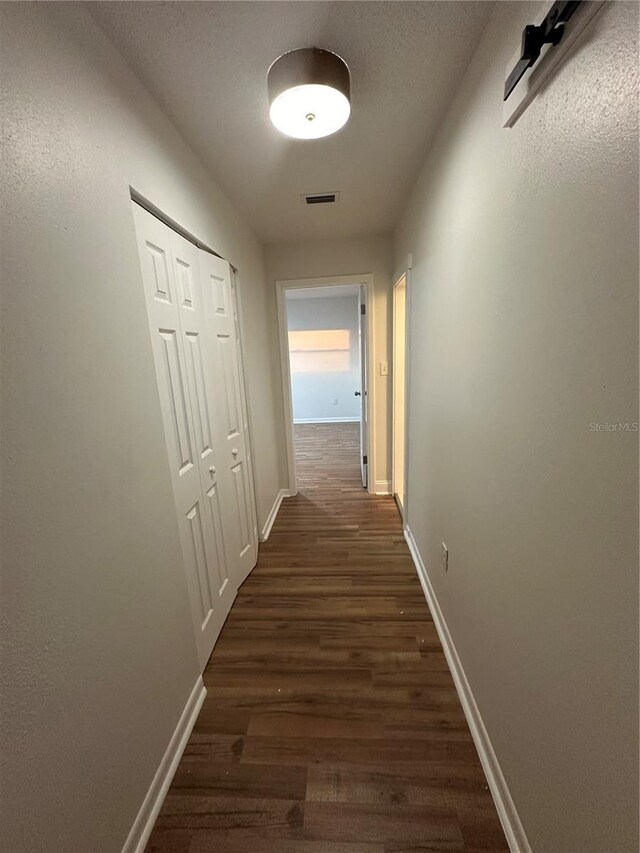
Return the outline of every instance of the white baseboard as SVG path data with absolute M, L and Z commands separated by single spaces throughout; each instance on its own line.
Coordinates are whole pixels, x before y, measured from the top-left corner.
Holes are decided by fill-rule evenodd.
M 391 481 L 387 481 L 377 480 L 374 485 L 374 493 L 377 495 L 391 495 Z
M 410 529 L 406 525 L 404 533 L 448 663 L 481 763 L 485 773 L 487 780 L 511 853 L 531 853 L 531 849 L 493 748 L 465 673 L 438 602 L 432 585 Z
M 267 540 L 270 534 L 271 530 L 276 518 L 283 499 L 290 496 L 290 491 L 285 489 L 280 489 L 260 534 L 259 540 L 263 542 Z
M 148 840 L 190 735 L 207 692 L 201 675 L 196 682 L 176 727 L 125 843 L 121 853 L 143 853 Z
M 328 423 L 360 423 L 360 417 L 330 417 L 328 418 L 295 418 L 293 422 L 296 424 L 305 424 Z

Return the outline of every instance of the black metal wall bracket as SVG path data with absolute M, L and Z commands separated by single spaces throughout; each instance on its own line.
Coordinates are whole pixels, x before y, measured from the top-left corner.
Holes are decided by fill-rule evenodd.
M 570 2 L 557 1 L 553 5 L 540 25 L 527 25 L 523 31 L 522 38 L 521 56 L 507 78 L 505 83 L 503 100 L 506 101 L 527 69 L 534 65 L 538 59 L 544 44 L 558 45 L 564 33 L 564 24 L 569 20 L 581 3 L 581 0 L 570 0 Z

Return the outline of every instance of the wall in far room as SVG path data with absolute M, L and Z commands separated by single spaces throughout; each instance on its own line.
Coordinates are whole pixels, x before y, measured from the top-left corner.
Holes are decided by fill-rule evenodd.
M 294 422 L 358 421 L 360 417 L 360 399 L 354 395 L 361 387 L 358 323 L 359 300 L 357 296 L 317 296 L 314 292 L 310 297 L 287 294 L 287 310 Z

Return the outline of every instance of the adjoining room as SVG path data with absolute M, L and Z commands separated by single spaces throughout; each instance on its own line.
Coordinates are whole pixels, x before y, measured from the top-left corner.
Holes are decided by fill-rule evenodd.
M 353 284 L 287 288 L 285 295 L 287 342 L 296 473 L 298 485 L 306 488 L 325 484 L 340 473 L 367 488 L 367 366 L 365 318 L 366 304 L 362 286 Z

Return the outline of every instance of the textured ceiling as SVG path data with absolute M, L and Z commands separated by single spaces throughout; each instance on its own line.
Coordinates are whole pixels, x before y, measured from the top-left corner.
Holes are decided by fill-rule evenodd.
M 87 7 L 232 201 L 239 207 L 263 242 L 290 241 L 385 232 L 393 228 L 426 153 L 427 146 L 466 67 L 492 4 L 487 2 L 400 2 L 321 2 L 90 2 Z M 304 46 L 315 46 L 335 51 L 347 61 L 352 75 L 352 116 L 345 128 L 330 138 L 305 141 L 288 140 L 269 124 L 265 74 L 272 61 L 285 51 Z M 339 190 L 341 199 L 334 205 L 303 206 L 300 194 Z

